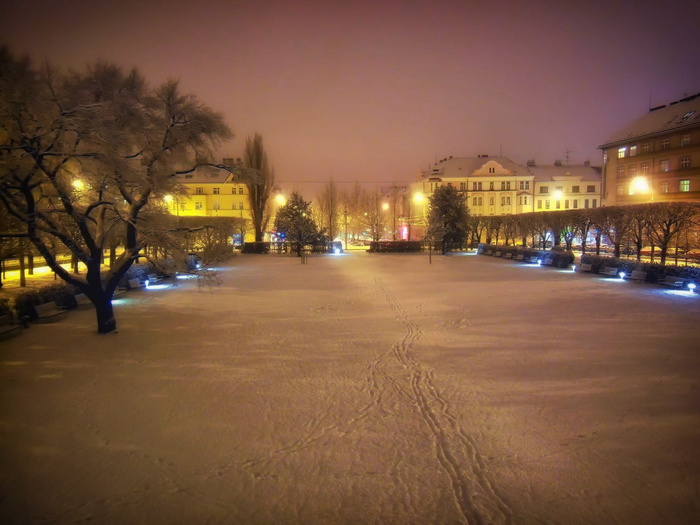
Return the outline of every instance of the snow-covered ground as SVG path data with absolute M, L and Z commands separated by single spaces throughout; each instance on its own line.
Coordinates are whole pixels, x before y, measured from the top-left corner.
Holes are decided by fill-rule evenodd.
M 166 288 L 129 292 L 117 307 L 119 334 L 96 335 L 92 311 L 74 311 L 56 324 L 34 325 L 19 336 L 0 342 L 0 522 L 5 523 L 307 523 L 588 523 L 673 524 L 700 522 L 700 297 L 657 287 L 479 256 L 436 257 L 355 253 L 349 255 L 311 257 L 306 265 L 291 257 L 241 256 L 221 272 L 222 284 L 210 290 L 186 279 Z

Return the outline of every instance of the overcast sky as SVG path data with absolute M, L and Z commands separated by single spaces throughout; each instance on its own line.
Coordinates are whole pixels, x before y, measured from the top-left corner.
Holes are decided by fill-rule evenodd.
M 221 150 L 221 156 L 241 156 L 246 136 L 261 132 L 278 179 L 288 185 L 293 181 L 410 181 L 438 157 L 500 154 L 520 163 L 533 158 L 543 165 L 568 156 L 571 163 L 601 162 L 600 143 L 652 107 L 700 92 L 700 47 L 698 43 L 699 1 L 604 0 L 572 1 L 553 0 L 373 1 L 186 1 L 4 0 L 0 20 L 0 37 L 14 52 L 65 67 L 80 67 L 99 58 L 140 69 L 152 84 L 178 77 L 183 88 L 223 114 L 237 137 Z

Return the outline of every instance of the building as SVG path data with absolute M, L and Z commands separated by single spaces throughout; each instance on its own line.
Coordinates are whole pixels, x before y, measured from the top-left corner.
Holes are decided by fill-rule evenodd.
M 169 211 L 174 215 L 185 216 L 213 216 L 242 218 L 250 220 L 250 212 L 246 184 L 237 181 L 235 175 L 224 170 L 217 170 L 213 173 L 196 170 L 192 173 L 178 176 L 178 183 L 187 189 L 187 196 L 171 196 L 167 198 Z
M 418 174 L 418 182 L 414 184 L 414 193 L 421 192 L 426 198 L 426 203 L 436 188 L 442 185 L 452 185 L 463 194 L 471 216 L 490 216 L 526 213 L 536 211 L 597 207 L 601 205 L 601 169 L 590 166 L 588 162 L 580 166 L 563 165 L 558 160 L 554 165 L 538 166 L 533 159 L 523 166 L 503 157 L 492 157 L 480 154 L 477 158 L 445 158 Z
M 653 108 L 646 114 L 619 131 L 599 147 L 603 150 L 603 197 L 605 205 L 626 204 L 636 204 L 644 202 L 700 201 L 700 93 L 673 103 Z
M 592 167 L 588 161 L 582 165 L 563 165 L 557 160 L 554 165 L 538 166 L 532 160 L 528 164 L 528 171 L 534 176 L 534 211 L 540 211 L 597 208 L 601 205 L 601 168 Z

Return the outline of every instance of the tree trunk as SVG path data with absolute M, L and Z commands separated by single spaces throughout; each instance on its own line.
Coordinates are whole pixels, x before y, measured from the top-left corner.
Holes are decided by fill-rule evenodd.
M 116 331 L 116 320 L 114 316 L 113 307 L 111 300 L 112 298 L 103 293 L 97 300 L 93 300 L 93 304 L 95 305 L 95 309 L 97 320 L 98 333 L 104 334 Z
M 18 258 L 19 262 L 20 282 L 20 287 L 26 287 L 25 263 L 25 259 L 24 252 L 20 252 Z

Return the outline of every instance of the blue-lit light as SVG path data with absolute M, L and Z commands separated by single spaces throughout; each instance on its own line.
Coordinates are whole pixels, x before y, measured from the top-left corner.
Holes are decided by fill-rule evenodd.
M 620 279 L 623 280 L 626 275 L 626 273 L 624 272 L 620 272 L 619 275 Z
M 688 283 L 688 289 L 691 291 L 689 292 L 694 292 L 697 286 L 696 284 L 691 282 L 692 283 Z

